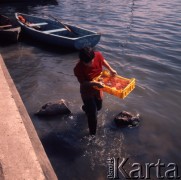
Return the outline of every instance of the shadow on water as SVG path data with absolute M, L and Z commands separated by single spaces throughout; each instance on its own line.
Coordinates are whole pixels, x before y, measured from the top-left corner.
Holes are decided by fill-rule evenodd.
M 86 129 L 84 128 L 88 125 L 85 123 L 88 123 L 84 120 L 84 116 L 81 112 L 81 114 L 72 115 L 53 116 L 45 117 L 41 117 L 34 115 L 32 115 L 33 120 L 43 124 L 44 124 L 44 128 L 46 125 L 46 129 L 49 128 L 49 133 L 45 133 L 41 138 L 41 141 L 50 159 L 53 158 L 59 159 L 63 159 L 66 161 L 73 161 L 77 158 L 83 155 L 83 154 L 85 150 L 83 146 L 81 145 L 80 140 L 83 136 L 84 137 L 89 134 L 85 134 L 85 131 L 81 131 L 81 129 Z M 62 125 L 67 127 L 65 128 L 60 128 L 62 127 Z M 48 126 L 48 122 L 52 124 Z
M 60 54 L 59 53 L 63 55 L 63 54 L 67 54 L 76 52 L 77 50 L 69 48 L 62 47 L 54 45 L 48 43 L 44 43 L 37 40 L 28 36 L 24 33 L 21 33 L 20 36 L 19 41 L 27 44 L 30 46 L 34 46 L 47 51 L 50 52 L 52 52 L 58 54 L 56 53 Z
M 56 157 L 56 159 L 63 159 L 66 161 L 73 161 L 77 158 L 81 156 L 83 154 L 84 150 L 80 145 L 78 139 L 72 133 L 67 131 L 68 132 L 64 131 L 65 132 L 51 132 L 41 139 L 43 145 L 46 151 L 49 156 L 54 157 Z
M 12 42 L 14 43 L 7 41 L 0 41 L 0 47 L 4 47 L 3 48 L 7 47 L 8 49 L 8 46 L 13 45 L 11 44 L 15 45 L 17 43 L 15 42 L 16 43 Z
M 100 167 L 105 172 L 105 166 L 101 167 L 100 162 L 101 164 L 106 160 L 102 157 L 104 153 L 103 147 L 105 139 L 99 136 L 99 135 L 95 138 L 89 136 L 88 127 L 86 117 L 84 113 L 77 113 L 71 116 L 74 118 L 70 118 L 66 116 L 58 118 L 58 116 L 54 118 L 40 118 L 40 119 L 35 116 L 36 120 L 44 124 L 43 127 L 41 123 L 41 132 L 45 128 L 47 131 L 48 127 L 48 123 L 51 123 L 50 127 L 50 131 L 45 133 L 40 138 L 46 152 L 51 162 L 54 162 L 53 167 L 59 179 L 72 179 L 72 177 L 79 177 L 79 179 L 96 179 L 95 175 L 91 173 L 96 172 L 100 174 L 99 169 Z M 85 168 L 89 168 L 89 172 L 85 172 Z M 75 163 L 78 166 L 74 166 Z M 99 163 L 98 164 L 94 162 L 99 162 Z

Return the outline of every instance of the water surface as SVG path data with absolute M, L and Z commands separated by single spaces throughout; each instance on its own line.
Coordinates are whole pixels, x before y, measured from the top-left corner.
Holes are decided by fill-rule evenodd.
M 180 141 L 181 133 L 181 122 L 180 124 L 181 110 L 180 106 L 181 98 L 181 87 L 180 83 L 181 75 L 181 62 L 180 58 L 181 46 L 181 30 L 180 25 L 181 21 L 180 0 L 166 0 L 154 1 L 144 0 L 136 1 L 130 0 L 114 1 L 82 1 L 58 0 L 58 1 L 35 4 L 28 3 L 24 4 L 4 4 L 0 6 L 0 12 L 9 16 L 13 19 L 13 13 L 17 11 L 36 15 L 49 14 L 59 17 L 65 22 L 87 28 L 102 33 L 101 41 L 95 49 L 101 51 L 111 65 L 119 74 L 128 78 L 135 77 L 137 81 L 136 89 L 124 100 L 105 94 L 103 108 L 99 115 L 99 119 L 96 140 L 89 140 L 86 117 L 80 108 L 82 104 L 79 93 L 79 85 L 76 79 L 73 75 L 73 70 L 78 58 L 78 53 L 75 51 L 67 51 L 43 46 L 35 42 L 23 41 L 10 46 L 0 47 L 0 51 L 20 93 L 23 100 L 54 169 L 59 179 L 94 179 L 98 180 L 102 179 L 106 179 L 108 171 L 107 162 L 107 158 L 129 158 L 129 162 L 127 169 L 128 173 L 131 167 L 130 164 L 136 162 L 143 165 L 146 163 L 156 163 L 159 159 L 167 165 L 169 163 L 177 163 L 179 170 L 179 175 L 181 175 L 181 153 L 180 155 L 181 145 Z M 69 102 L 69 106 L 74 115 L 49 119 L 40 119 L 32 115 L 38 110 L 40 106 L 49 101 L 57 100 L 63 98 Z M 116 127 L 113 122 L 114 117 L 123 110 L 141 114 L 142 119 L 140 127 L 134 128 L 129 128 L 121 129 Z M 152 179 L 156 178 L 154 169 L 151 171 Z M 120 179 L 124 177 L 120 173 Z M 164 175 L 165 169 L 162 170 Z

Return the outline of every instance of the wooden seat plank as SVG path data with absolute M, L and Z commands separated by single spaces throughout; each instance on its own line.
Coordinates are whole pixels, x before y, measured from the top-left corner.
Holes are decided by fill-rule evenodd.
M 29 27 L 39 26 L 46 25 L 49 23 L 43 22 L 41 23 L 36 23 L 28 24 Z
M 42 32 L 47 33 L 49 33 L 47 34 L 51 33 L 65 31 L 66 29 L 65 28 L 61 28 L 59 29 L 55 29 L 44 31 Z

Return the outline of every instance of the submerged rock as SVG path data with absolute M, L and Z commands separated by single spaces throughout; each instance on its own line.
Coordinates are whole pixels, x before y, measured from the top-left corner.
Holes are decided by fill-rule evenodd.
M 40 110 L 39 111 L 34 114 L 36 115 L 42 116 L 59 115 L 70 114 L 71 112 L 67 106 L 65 102 L 66 101 L 62 99 L 54 102 L 49 102 L 42 106 Z
M 117 115 L 114 119 L 115 124 L 119 127 L 132 126 L 138 126 L 140 121 L 140 117 L 139 114 L 135 115 L 135 116 L 132 114 L 128 112 L 124 111 L 123 111 Z

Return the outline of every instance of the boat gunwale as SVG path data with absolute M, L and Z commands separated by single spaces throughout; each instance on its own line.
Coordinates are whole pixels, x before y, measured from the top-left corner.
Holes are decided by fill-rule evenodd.
M 20 13 L 16 12 L 18 13 L 15 13 L 15 16 L 17 20 L 20 24 L 22 26 L 29 29 L 29 30 L 41 33 L 42 34 L 49 36 L 59 37 L 64 39 L 75 40 L 82 39 L 88 37 L 95 36 L 99 36 L 102 34 L 100 33 L 96 33 L 98 32 L 87 30 L 89 29 L 81 28 L 82 27 L 66 24 L 64 25 L 66 25 L 78 28 L 79 29 L 87 31 L 93 34 L 84 35 L 79 37 L 75 37 L 73 38 L 59 35 L 53 34 L 49 33 L 51 34 L 48 34 L 42 31 L 38 30 L 23 23 L 18 19 L 18 15 L 23 15 L 31 17 L 39 18 L 38 16 L 31 15 Z M 55 22 L 56 22 L 56 21 L 49 18 L 45 18 L 45 20 L 49 20 Z M 44 19 L 42 18 L 40 18 L 40 19 Z

